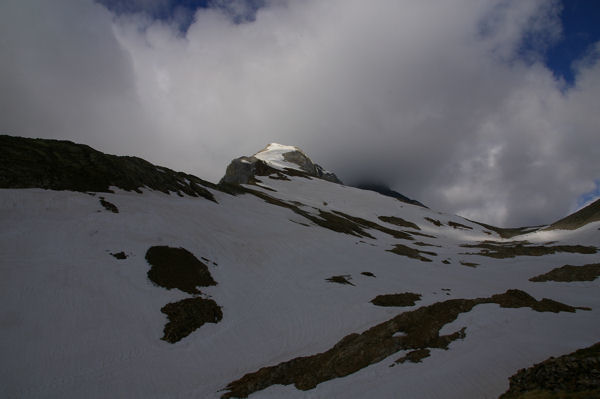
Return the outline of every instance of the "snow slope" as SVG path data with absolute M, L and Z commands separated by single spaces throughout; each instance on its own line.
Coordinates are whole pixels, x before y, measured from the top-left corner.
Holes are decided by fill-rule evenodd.
M 417 363 L 391 364 L 406 352 L 399 352 L 347 376 L 324 382 L 305 392 L 292 386 L 274 385 L 251 394 L 250 398 L 397 398 L 496 398 L 508 388 L 508 376 L 532 364 L 600 341 L 600 281 L 534 283 L 527 279 L 566 264 L 581 265 L 600 262 L 600 255 L 562 252 L 540 256 L 519 256 L 503 259 L 464 254 L 480 250 L 460 246 L 488 240 L 503 242 L 526 239 L 532 245 L 599 245 L 599 221 L 575 230 L 538 231 L 506 241 L 479 225 L 456 216 L 442 214 L 374 193 L 316 179 L 289 176 L 289 180 L 262 178 L 261 184 L 246 187 L 262 193 L 233 195 L 210 189 L 217 202 L 147 190 L 141 194 L 119 190 L 101 195 L 120 210 L 112 214 L 99 203 L 99 194 L 35 189 L 0 189 L 0 303 L 0 398 L 124 397 L 131 398 L 217 398 L 227 392 L 224 387 L 246 374 L 301 356 L 308 356 L 328 350 L 347 334 L 360 333 L 403 312 L 453 298 L 482 298 L 514 289 L 526 291 L 537 299 L 548 298 L 573 306 L 592 308 L 571 313 L 536 312 L 529 308 L 502 308 L 496 304 L 480 304 L 441 329 L 445 335 L 466 326 L 466 336 L 451 343 L 448 350 L 432 349 L 430 356 Z M 144 258 L 147 250 L 156 244 L 184 248 L 205 261 L 218 285 L 200 289 L 222 306 L 223 320 L 216 324 L 208 323 L 173 345 L 160 339 L 167 318 L 160 310 L 165 304 L 191 296 L 176 289 L 168 290 L 154 285 L 146 275 L 150 267 Z M 370 221 L 384 228 L 433 236 L 413 235 L 414 240 L 398 239 L 383 231 L 362 226 L 372 238 L 340 233 L 316 224 L 301 213 L 314 216 L 333 211 Z M 415 292 L 422 297 L 413 307 L 379 307 L 369 303 L 376 295 Z M 429 263 L 390 252 L 397 244 L 434 253 Z M 418 225 L 420 230 L 399 227 L 381 220 L 379 216 L 393 216 Z M 354 285 L 334 284 L 325 279 L 346 274 Z M 110 255 L 122 250 L 128 259 L 119 260 Z M 265 201 L 265 194 L 282 203 Z M 441 222 L 440 227 L 425 218 Z

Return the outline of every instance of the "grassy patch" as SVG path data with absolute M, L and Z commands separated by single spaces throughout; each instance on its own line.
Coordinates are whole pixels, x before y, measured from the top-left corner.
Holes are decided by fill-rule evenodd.
M 600 398 L 600 380 L 599 376 L 600 354 L 600 342 L 589 347 L 557 358 L 550 358 L 529 368 L 520 370 L 514 375 L 510 377 L 510 388 L 499 398 L 504 399 L 585 399 Z
M 392 224 L 397 226 L 411 228 L 416 230 L 420 230 L 419 226 L 414 223 L 410 222 L 398 217 L 392 216 L 379 216 L 379 219 L 384 222 Z
M 536 282 L 543 282 L 550 281 L 563 282 L 586 281 L 592 281 L 600 276 L 600 263 L 595 264 L 589 264 L 581 266 L 577 266 L 567 265 L 554 269 L 547 273 L 530 278 L 529 281 Z
M 533 307 L 539 302 L 520 290 L 508 290 L 507 292 L 487 298 L 465 299 L 452 299 L 419 308 L 415 310 L 402 313 L 359 334 L 353 333 L 343 338 L 329 350 L 310 356 L 298 357 L 274 366 L 264 367 L 228 384 L 222 398 L 240 397 L 244 398 L 253 393 L 277 384 L 286 385 L 293 384 L 297 389 L 308 390 L 325 381 L 349 375 L 363 368 L 376 363 L 401 350 L 418 350 L 436 348 L 446 349 L 451 342 L 465 336 L 465 328 L 451 334 L 440 336 L 439 332 L 447 324 L 457 319 L 460 314 L 471 311 L 476 305 L 490 303 L 522 307 Z
M 350 285 L 354 286 L 355 285 L 348 280 L 352 280 L 350 275 L 337 275 L 326 279 L 326 281 L 333 283 L 343 284 Z
M 100 204 L 107 210 L 114 213 L 119 213 L 117 206 L 104 199 L 104 197 L 99 197 Z
M 431 262 L 431 259 L 425 257 L 420 254 L 425 254 L 435 256 L 438 254 L 432 252 L 424 251 L 420 251 L 416 249 L 400 244 L 396 244 L 393 249 L 386 251 L 391 252 L 399 255 L 406 256 L 410 258 L 417 259 L 424 262 Z
M 416 301 L 420 300 L 421 296 L 420 294 L 407 292 L 405 293 L 395 294 L 391 294 L 379 295 L 372 300 L 370 302 L 377 306 L 392 307 L 400 307 L 415 306 Z
M 501 259 L 506 258 L 510 258 L 518 256 L 540 256 L 562 252 L 586 254 L 596 254 L 597 248 L 592 246 L 572 245 L 562 245 L 552 246 L 532 245 L 525 241 L 515 241 L 503 243 L 491 241 L 484 241 L 477 244 L 464 244 L 460 247 L 482 249 L 477 253 L 465 253 L 468 255 L 477 255 L 491 257 Z
M 194 294 L 199 294 L 198 286 L 210 286 L 218 284 L 213 279 L 206 265 L 199 260 L 192 254 L 183 248 L 174 248 L 166 246 L 153 246 L 146 252 L 146 260 L 152 266 L 147 274 L 149 279 L 157 285 L 169 289 L 176 288 L 187 293 Z
M 168 304 L 161 308 L 161 312 L 167 315 L 169 321 L 165 326 L 164 331 L 164 335 L 161 339 L 171 343 L 177 342 L 199 328 L 206 323 L 218 323 L 223 317 L 221 307 L 217 305 L 215 301 L 199 297 L 195 297 Z

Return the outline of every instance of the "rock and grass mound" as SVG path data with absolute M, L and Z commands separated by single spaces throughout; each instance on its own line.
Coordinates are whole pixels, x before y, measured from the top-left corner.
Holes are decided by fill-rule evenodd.
M 177 342 L 199 328 L 206 323 L 217 323 L 222 320 L 223 315 L 221 308 L 214 300 L 198 297 L 195 297 L 168 304 L 161 308 L 161 312 L 167 315 L 169 321 L 164 328 L 164 336 L 160 338 L 170 343 Z

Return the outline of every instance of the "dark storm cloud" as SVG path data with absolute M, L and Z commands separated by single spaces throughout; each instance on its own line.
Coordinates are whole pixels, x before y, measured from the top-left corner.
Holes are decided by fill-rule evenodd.
M 247 10 L 244 1 L 226 1 L 227 7 L 198 8 L 185 35 L 174 22 L 153 21 L 143 14 L 112 14 L 99 4 L 64 0 L 28 5 L 39 14 L 25 13 L 22 0 L 2 4 L 2 31 L 13 35 L 0 43 L 11 52 L 10 62 L 2 61 L 2 85 L 9 88 L 10 96 L 2 92 L 2 130 L 21 135 L 63 137 L 86 142 L 107 151 L 143 155 L 152 161 L 218 181 L 231 157 L 253 153 L 272 141 L 301 146 L 314 159 L 347 180 L 382 179 L 407 196 L 419 199 L 434 208 L 497 224 L 537 224 L 560 218 L 575 205 L 579 194 L 593 190 L 599 175 L 598 115 L 593 106 L 600 93 L 600 68 L 593 57 L 581 64 L 574 88 L 568 88 L 541 63 L 541 51 L 560 36 L 558 3 L 544 0 L 515 1 L 505 0 L 403 1 L 316 0 L 267 2 L 251 19 L 241 21 L 234 16 Z M 34 27 L 32 22 L 45 19 L 51 26 Z

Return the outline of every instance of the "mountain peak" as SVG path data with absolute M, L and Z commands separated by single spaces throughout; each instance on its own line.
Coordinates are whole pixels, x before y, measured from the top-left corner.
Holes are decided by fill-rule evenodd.
M 275 143 L 270 143 L 264 148 L 250 157 L 244 156 L 234 159 L 227 168 L 225 176 L 221 179 L 221 183 L 238 184 L 247 184 L 256 182 L 256 176 L 287 175 L 299 175 L 319 178 L 325 180 L 336 183 L 342 184 L 335 174 L 326 170 L 319 165 L 314 163 L 299 147 L 286 145 Z

